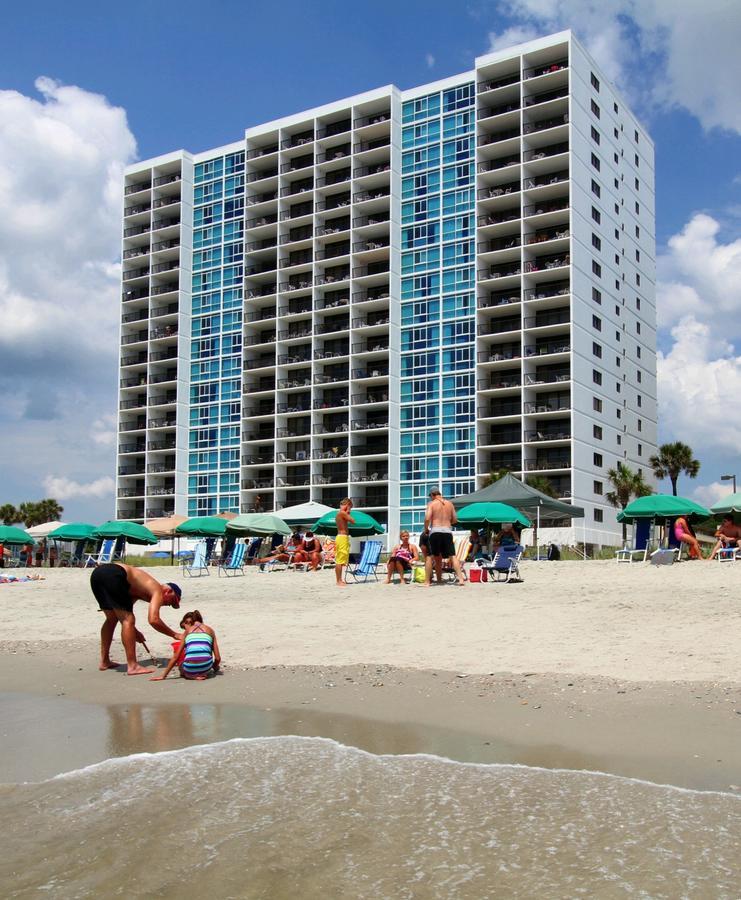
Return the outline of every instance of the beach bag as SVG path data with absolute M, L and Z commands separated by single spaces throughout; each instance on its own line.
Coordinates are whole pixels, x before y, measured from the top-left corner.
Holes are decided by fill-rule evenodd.
M 479 583 L 488 581 L 488 572 L 484 569 L 474 566 L 469 569 L 469 579 L 471 583 Z
M 414 566 L 413 569 L 413 580 L 415 583 L 422 584 L 425 582 L 425 566 Z

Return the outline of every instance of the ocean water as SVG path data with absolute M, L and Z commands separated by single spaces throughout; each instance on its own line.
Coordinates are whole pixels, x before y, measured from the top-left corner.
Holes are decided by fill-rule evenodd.
M 230 740 L 161 753 L 132 755 L 102 762 L 40 782 L 0 786 L 0 815 L 3 823 L 0 893 L 4 898 L 34 897 L 285 898 L 446 898 L 738 898 L 741 894 L 741 798 L 730 794 L 686 790 L 608 775 L 497 764 L 461 763 L 427 755 L 378 756 L 319 737 L 267 737 Z

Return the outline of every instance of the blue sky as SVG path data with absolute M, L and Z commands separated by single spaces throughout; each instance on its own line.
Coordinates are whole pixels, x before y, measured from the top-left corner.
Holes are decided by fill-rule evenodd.
M 366 8 L 331 0 L 315 3 L 142 3 L 39 2 L 30 7 L 15 3 L 3 13 L 4 48 L 0 60 L 0 181 L 17 200 L 8 211 L 0 200 L 0 283 L 0 421 L 6 454 L 0 502 L 38 498 L 56 489 L 70 518 L 103 518 L 111 510 L 112 424 L 115 401 L 116 254 L 119 248 L 118 198 L 110 196 L 123 164 L 181 147 L 195 151 L 240 139 L 247 126 L 391 82 L 405 88 L 471 68 L 476 54 L 571 26 L 624 91 L 656 142 L 660 347 L 664 351 L 661 437 L 687 439 L 703 459 L 701 499 L 711 500 L 722 489 L 716 480 L 722 470 L 734 471 L 741 433 L 731 424 L 722 394 L 739 396 L 741 323 L 735 323 L 741 298 L 741 114 L 736 98 L 740 78 L 741 4 L 710 0 L 700 6 L 695 0 L 619 0 L 607 5 L 585 0 L 514 0 L 462 3 L 377 2 Z M 73 350 L 64 352 L 65 332 L 79 309 L 86 309 L 84 326 L 70 334 Z M 40 240 L 48 272 L 46 280 L 37 274 Z M 36 202 L 19 215 L 17 198 L 31 194 Z M 20 391 L 11 377 L 20 373 L 26 378 Z M 102 337 L 113 334 L 112 351 Z M 97 207 L 83 198 L 97 195 Z

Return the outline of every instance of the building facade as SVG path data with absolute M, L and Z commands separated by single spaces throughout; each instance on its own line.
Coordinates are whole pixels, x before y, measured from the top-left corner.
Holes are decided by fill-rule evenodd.
M 656 447 L 655 223 L 653 146 L 646 132 L 569 31 L 479 58 L 473 71 L 404 92 L 389 86 L 247 130 L 243 141 L 198 155 L 181 151 L 134 165 L 125 176 L 117 516 L 142 520 L 173 512 L 192 515 L 280 508 L 312 499 L 334 506 L 346 496 L 387 524 L 392 535 L 401 527 L 420 530 L 428 489 L 439 485 L 447 496 L 469 493 L 492 471 L 508 469 L 525 478 L 546 479 L 559 496 L 586 508 L 577 539 L 597 543 L 617 543 L 615 511 L 607 501 L 608 471 L 620 461 L 650 477 L 648 459 Z

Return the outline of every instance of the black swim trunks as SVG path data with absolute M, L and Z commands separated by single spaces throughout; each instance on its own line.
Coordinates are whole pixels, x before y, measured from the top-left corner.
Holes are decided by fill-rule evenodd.
M 454 556 L 456 552 L 451 532 L 431 532 L 429 538 L 430 555 L 446 558 Z
M 119 610 L 132 612 L 134 601 L 131 597 L 126 571 L 120 565 L 110 563 L 101 565 L 94 570 L 91 576 L 91 588 L 98 602 L 100 609 L 104 611 L 112 611 Z

